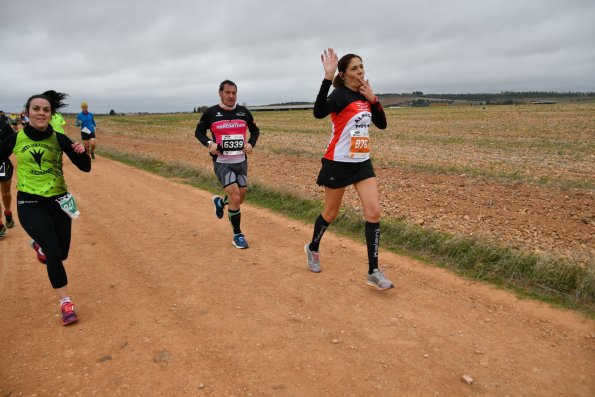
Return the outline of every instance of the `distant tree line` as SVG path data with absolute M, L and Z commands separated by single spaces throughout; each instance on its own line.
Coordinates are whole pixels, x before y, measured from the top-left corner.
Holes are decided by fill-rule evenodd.
M 428 94 L 423 96 L 441 99 L 464 100 L 474 101 L 497 102 L 511 101 L 515 100 L 524 99 L 559 98 L 591 98 L 595 97 L 595 92 L 588 92 L 584 93 L 578 92 L 556 92 L 552 91 L 546 92 L 541 91 L 511 92 L 508 91 L 497 94 L 435 94 Z
M 430 106 L 430 101 L 429 101 L 425 99 L 415 99 L 410 102 L 410 106 L 415 107 L 423 107 Z
M 305 102 L 295 101 L 294 102 L 290 102 L 274 103 L 269 105 L 272 106 L 284 106 L 301 105 L 308 105 L 312 103 L 313 102 Z
M 487 102 L 510 102 L 515 100 L 526 99 L 559 98 L 595 98 L 595 92 L 571 92 L 543 91 L 530 91 L 514 92 L 506 91 L 499 93 L 478 93 L 456 94 L 425 94 L 420 91 L 415 91 L 411 93 L 391 94 L 378 94 L 378 98 L 396 97 L 400 96 L 405 97 L 416 97 L 449 100 L 474 101 Z
M 574 92 L 570 91 L 566 92 L 550 91 L 521 91 L 517 92 L 505 91 L 498 93 L 476 93 L 454 94 L 425 94 L 421 91 L 414 91 L 410 93 L 393 93 L 377 94 L 380 100 L 398 97 L 410 98 L 415 96 L 415 99 L 408 101 L 408 105 L 419 107 L 429 106 L 433 102 L 440 102 L 463 101 L 478 102 L 489 105 L 507 105 L 523 103 L 523 100 L 542 100 L 546 98 L 581 98 L 590 99 L 595 98 L 595 92 Z M 268 106 L 282 106 L 305 105 L 312 104 L 312 102 L 302 101 L 292 101 L 288 102 L 273 103 Z M 193 108 L 193 113 L 204 113 L 208 108 L 208 106 L 198 106 Z

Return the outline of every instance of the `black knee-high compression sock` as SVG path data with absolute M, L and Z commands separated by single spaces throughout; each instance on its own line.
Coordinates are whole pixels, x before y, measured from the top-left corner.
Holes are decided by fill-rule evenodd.
M 319 244 L 323 235 L 330 224 L 330 222 L 328 222 L 322 217 L 321 213 L 317 219 L 316 219 L 313 233 L 313 237 L 308 249 L 312 251 L 319 251 Z
M 235 234 L 237 234 L 241 233 L 240 223 L 241 221 L 241 214 L 240 209 L 234 210 L 228 209 L 228 216 L 232 226 L 234 235 Z
M 373 270 L 378 268 L 378 256 L 380 237 L 380 223 L 375 223 L 365 222 L 365 234 L 367 246 L 368 259 L 369 263 L 369 274 L 372 274 Z

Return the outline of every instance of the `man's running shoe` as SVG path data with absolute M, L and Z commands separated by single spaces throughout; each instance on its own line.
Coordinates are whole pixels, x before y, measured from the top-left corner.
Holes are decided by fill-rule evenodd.
M 389 289 L 394 287 L 393 283 L 388 279 L 384 276 L 383 272 L 379 269 L 374 269 L 372 274 L 367 275 L 367 284 L 381 290 Z
M 234 234 L 233 241 L 234 242 L 232 242 L 235 247 L 239 249 L 245 249 L 249 247 L 249 246 L 246 240 L 245 239 L 244 235 L 240 233 L 241 234 Z
M 1 225 L 0 226 L 0 237 L 4 237 L 7 233 L 7 229 L 5 225 L 3 224 Z
M 321 270 L 319 258 L 319 252 L 317 251 L 311 251 L 309 248 L 309 243 L 308 243 L 304 246 L 304 250 L 306 254 L 307 258 L 307 265 L 310 270 L 311 271 L 317 273 L 321 272 Z
M 92 158 L 94 161 L 95 157 L 94 152 L 92 151 L 90 152 L 91 156 L 91 160 Z
M 78 318 L 75 311 L 74 305 L 70 302 L 66 302 L 61 305 L 62 319 L 62 324 L 64 325 L 68 325 L 73 323 L 77 321 L 79 319 Z
M 13 228 L 15 225 L 14 219 L 12 215 L 13 214 L 6 214 L 6 211 L 5 213 L 6 223 L 6 227 L 9 228 Z
M 46 264 L 47 259 L 45 254 L 43 252 L 41 247 L 38 243 L 33 240 L 30 241 L 30 245 L 36 252 L 38 261 L 42 263 L 42 264 Z
M 214 196 L 213 198 L 213 202 L 215 207 L 215 212 L 216 216 L 220 219 L 222 219 L 224 215 L 224 204 L 222 199 L 218 196 Z

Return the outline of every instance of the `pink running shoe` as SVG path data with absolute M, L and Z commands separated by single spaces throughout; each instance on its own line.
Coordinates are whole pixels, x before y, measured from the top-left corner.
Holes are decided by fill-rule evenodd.
M 39 244 L 33 240 L 30 241 L 30 245 L 36 252 L 38 261 L 42 263 L 42 264 L 46 264 L 46 260 L 47 260 L 46 256 L 43 252 Z
M 66 326 L 75 322 L 79 319 L 78 318 L 75 311 L 74 305 L 70 302 L 66 302 L 61 305 L 62 319 L 62 324 Z

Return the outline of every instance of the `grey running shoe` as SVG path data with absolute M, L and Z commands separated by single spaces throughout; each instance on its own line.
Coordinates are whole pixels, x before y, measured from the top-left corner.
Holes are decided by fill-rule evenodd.
M 372 274 L 367 275 L 367 284 L 381 290 L 389 289 L 394 287 L 393 283 L 388 279 L 384 276 L 383 272 L 379 269 L 374 269 Z
M 7 233 L 7 229 L 5 225 L 3 224 L 1 225 L 0 226 L 0 237 L 4 237 Z
M 6 222 L 6 227 L 9 228 L 13 228 L 15 225 L 15 223 L 12 215 L 7 215 L 5 212 Z
M 241 234 L 235 234 L 232 242 L 235 247 L 239 249 L 245 249 L 249 248 L 249 246 L 243 234 L 239 233 Z
M 308 243 L 304 246 L 304 250 L 306 254 L 307 258 L 307 265 L 310 270 L 311 271 L 317 273 L 321 272 L 321 270 L 319 258 L 319 252 L 317 251 L 311 251 L 309 248 L 309 243 Z
M 91 155 L 91 157 L 94 161 L 95 157 L 94 152 L 92 151 L 90 153 Z
M 214 196 L 213 198 L 213 202 L 215 207 L 215 213 L 217 217 L 217 218 L 222 219 L 224 215 L 224 204 L 222 199 L 218 196 Z

